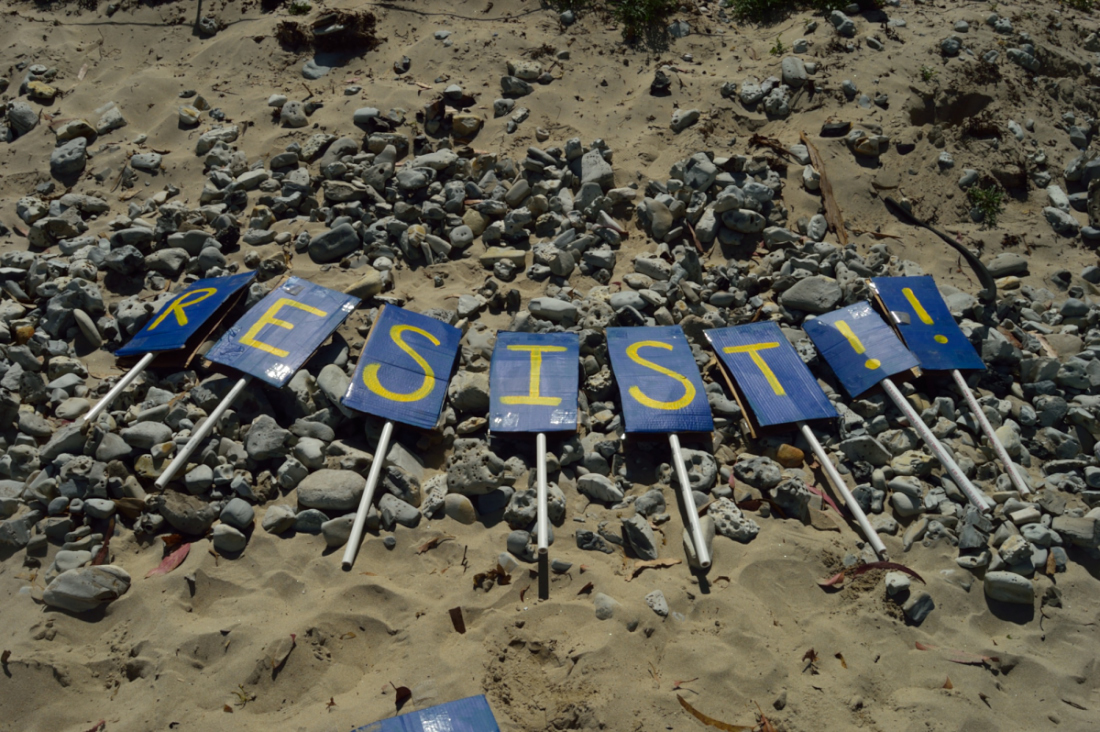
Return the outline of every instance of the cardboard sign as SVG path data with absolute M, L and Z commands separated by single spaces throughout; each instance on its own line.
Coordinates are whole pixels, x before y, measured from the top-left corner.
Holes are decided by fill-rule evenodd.
M 707 432 L 713 430 L 713 419 L 700 374 L 685 335 L 679 326 L 655 327 L 613 327 L 606 330 L 608 348 L 623 407 L 624 427 L 629 432 Z
M 478 695 L 417 711 L 408 713 L 357 728 L 352 732 L 501 732 L 484 695 Z
M 930 370 L 979 369 L 986 368 L 980 356 L 958 326 L 930 275 L 917 277 L 883 277 L 871 279 L 872 285 L 908 348 L 918 359 L 922 368 Z
M 292 276 L 284 283 L 266 296 L 231 327 L 206 355 L 207 359 L 236 369 L 260 379 L 276 387 L 283 387 L 298 369 L 346 318 L 359 302 L 359 298 L 337 292 Z
M 732 327 L 705 331 L 707 337 L 753 411 L 753 415 L 760 426 L 767 426 L 836 417 L 837 412 L 809 370 L 775 322 L 761 322 Z
M 803 323 L 803 328 L 851 397 L 856 397 L 887 377 L 918 366 L 917 358 L 908 351 L 894 332 L 872 308 L 868 302 L 862 301 Z
M 157 352 L 183 349 L 192 335 L 231 298 L 255 278 L 254 271 L 233 276 L 209 278 L 196 281 L 187 289 L 174 297 L 124 346 L 115 352 L 116 357 L 125 357 Z
M 443 404 L 462 334 L 459 329 L 433 318 L 390 305 L 384 305 L 368 336 L 347 393 L 341 401 L 345 406 L 392 420 L 428 429 L 436 426 Z
M 579 347 L 578 335 L 571 333 L 556 333 L 540 334 L 513 332 L 498 332 L 490 372 L 490 429 L 505 432 L 573 431 L 577 430 Z

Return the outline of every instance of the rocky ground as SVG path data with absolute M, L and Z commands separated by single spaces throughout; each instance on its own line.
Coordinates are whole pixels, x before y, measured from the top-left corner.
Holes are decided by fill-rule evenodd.
M 19 730 L 268 728 L 347 729 L 394 713 L 395 685 L 412 689 L 406 710 L 485 692 L 503 729 L 701 729 L 676 698 L 729 723 L 791 729 L 1087 729 L 1098 704 L 1094 599 L 1100 574 L 1100 267 L 1100 160 L 1095 153 L 1100 20 L 1056 3 L 888 3 L 880 10 L 793 14 L 763 27 L 737 21 L 732 7 L 688 2 L 643 42 L 627 46 L 610 16 L 596 7 L 552 8 L 529 2 L 330 4 L 228 4 L 192 5 L 11 6 L 5 27 L 0 196 L 0 645 L 0 714 Z M 290 274 L 363 298 L 363 304 L 281 392 L 251 384 L 168 491 L 152 483 L 236 379 L 203 360 L 152 368 L 90 426 L 78 421 L 125 370 L 111 354 L 193 279 L 255 270 L 258 275 L 231 320 Z M 800 328 L 803 320 L 867 298 L 869 276 L 934 274 L 947 303 L 989 368 L 968 378 L 1031 491 L 1016 492 L 954 386 L 928 373 L 900 387 L 996 510 L 976 511 L 881 392 L 849 400 Z M 461 327 L 465 337 L 437 431 L 397 428 L 363 550 L 350 574 L 338 566 L 382 424 L 339 404 L 378 306 L 394 303 Z M 778 321 L 836 405 L 841 418 L 816 430 L 900 568 L 861 568 L 877 561 L 795 430 L 750 439 L 703 333 L 708 329 L 762 320 Z M 487 435 L 488 368 L 497 329 L 580 334 L 580 433 L 551 440 L 552 599 L 537 601 L 533 580 L 534 440 Z M 709 572 L 694 568 L 666 443 L 625 437 L 604 327 L 677 324 L 684 329 L 707 385 L 716 431 L 687 441 L 691 486 L 715 557 Z M 979 298 L 979 274 L 939 238 L 887 209 L 887 196 L 979 257 L 997 285 L 996 299 Z M 179 567 L 145 578 L 168 554 Z M 460 607 L 466 633 L 456 632 L 450 609 Z

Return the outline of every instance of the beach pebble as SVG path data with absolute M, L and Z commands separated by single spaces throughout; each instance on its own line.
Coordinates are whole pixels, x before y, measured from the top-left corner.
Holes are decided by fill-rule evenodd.
M 603 593 L 598 592 L 593 595 L 593 603 L 597 619 L 602 620 L 607 620 L 612 618 L 616 610 L 621 605 L 609 596 Z
M 247 544 L 247 538 L 241 531 L 226 523 L 220 523 L 214 527 L 211 537 L 214 549 L 221 554 L 234 554 L 243 551 Z
M 328 547 L 333 548 L 337 548 L 343 546 L 348 542 L 356 516 L 355 514 L 349 514 L 324 522 L 321 526 L 321 533 Z
M 47 606 L 75 613 L 83 613 L 114 601 L 126 593 L 130 587 L 131 579 L 126 571 L 114 565 L 100 565 L 69 570 L 62 573 L 50 582 L 43 593 L 42 600 Z
M 645 601 L 648 607 L 661 617 L 667 617 L 669 613 L 669 608 L 668 603 L 662 591 L 658 589 L 648 593 L 645 597 Z
M 909 590 L 911 582 L 909 576 L 902 572 L 894 571 L 889 571 L 885 577 L 885 583 L 887 594 L 892 597 L 901 595 Z
M 296 516 L 293 507 L 283 504 L 277 504 L 268 507 L 261 522 L 262 528 L 269 533 L 276 534 L 282 534 L 294 527 Z
M 627 543 L 636 556 L 642 559 L 658 559 L 658 552 L 656 539 L 647 519 L 641 516 L 636 515 L 622 520 L 623 535 Z
M 222 510 L 220 516 L 220 520 L 224 523 L 243 531 L 252 526 L 254 517 L 254 510 L 248 502 L 238 497 L 234 497 L 225 506 Z
M 1031 605 L 1034 601 L 1035 592 L 1033 582 L 1015 573 L 1004 571 L 987 571 L 983 583 L 986 596 L 993 600 L 1009 603 Z
M 926 592 L 923 591 L 912 594 L 902 607 L 903 611 L 908 621 L 914 625 L 920 625 L 935 608 L 935 604 L 930 594 Z
M 297 498 L 300 506 L 328 511 L 351 511 L 356 510 L 365 487 L 365 479 L 358 473 L 348 470 L 322 469 L 309 474 L 297 487 Z

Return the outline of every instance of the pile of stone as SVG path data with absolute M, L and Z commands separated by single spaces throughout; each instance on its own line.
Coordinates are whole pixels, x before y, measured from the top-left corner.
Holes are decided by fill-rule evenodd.
M 104 549 L 111 517 L 118 531 L 209 536 L 219 554 L 246 552 L 260 508 L 262 531 L 320 534 L 331 548 L 345 544 L 371 463 L 386 459 L 379 500 L 366 525 L 395 547 L 394 529 L 441 517 L 465 523 L 497 518 L 508 527 L 500 567 L 533 560 L 534 455 L 486 438 L 489 364 L 496 334 L 477 320 L 489 306 L 512 312 L 511 331 L 578 333 L 583 367 L 579 434 L 551 446 L 550 518 L 559 533 L 568 524 L 579 549 L 658 559 L 675 485 L 665 452 L 626 447 L 604 333 L 606 326 L 680 325 L 702 369 L 712 361 L 704 330 L 763 319 L 777 321 L 825 385 L 840 414 L 835 432 L 822 437 L 879 532 L 902 535 L 902 545 L 945 543 L 959 548 L 957 582 L 981 575 L 990 599 L 1021 603 L 1052 591 L 1044 573 L 1060 571 L 1074 555 L 1094 557 L 1100 542 L 1100 467 L 1091 451 L 1100 432 L 1100 310 L 1066 272 L 1064 293 L 1020 285 L 1027 261 L 992 261 L 1003 297 L 992 305 L 945 286 L 946 301 L 990 369 L 971 378 L 986 414 L 1034 490 L 1019 496 L 985 447 L 974 419 L 942 383 L 928 378 L 902 387 L 925 421 L 998 505 L 990 516 L 979 515 L 927 454 L 900 413 L 879 395 L 847 401 L 799 326 L 805 319 L 866 298 L 868 276 L 920 274 L 918 265 L 895 258 L 881 242 L 861 253 L 829 242 L 824 215 L 791 221 L 782 197 L 785 176 L 772 152 L 720 156 L 703 150 L 673 165 L 668 180 L 616 187 L 613 153 L 602 140 L 530 148 L 519 162 L 475 152 L 464 143 L 481 126 L 458 87 L 424 108 L 422 119 L 451 138 L 407 137 L 396 131 L 406 121 L 401 110 L 359 109 L 351 119 L 362 135 L 316 134 L 265 161 L 251 161 L 236 146 L 239 126 L 219 123 L 197 138 L 207 171 L 197 207 L 188 207 L 170 187 L 115 213 L 104 198 L 72 193 L 47 201 L 48 188 L 18 202 L 30 249 L 0 255 L 0 344 L 0 550 L 26 550 L 26 563 L 38 564 L 52 542 L 60 546 L 46 570 L 46 602 L 78 613 L 118 598 L 130 582 Z M 115 348 L 139 330 L 164 302 L 128 293 L 163 292 L 195 279 L 238 271 L 227 255 L 243 247 L 245 265 L 260 273 L 240 308 L 256 303 L 288 265 L 283 252 L 262 258 L 251 248 L 271 243 L 362 275 L 347 291 L 376 303 L 401 301 L 385 291 L 395 268 L 476 257 L 487 273 L 486 285 L 429 315 L 465 329 L 460 359 L 435 436 L 400 432 L 386 457 L 372 454 L 381 425 L 340 404 L 373 313 L 346 327 L 277 393 L 249 386 L 170 489 L 151 494 L 152 483 L 235 381 L 202 368 L 141 376 L 93 425 L 74 423 L 110 385 L 92 381 L 77 354 L 89 348 Z M 815 482 L 795 433 L 746 442 L 740 409 L 708 368 L 706 391 L 717 421 L 710 444 L 686 451 L 693 494 L 707 540 L 752 541 L 773 516 L 833 531 L 837 518 L 807 486 Z M 927 594 L 908 596 L 897 577 L 886 582 L 914 623 L 935 607 Z M 501 88 L 514 97 L 547 73 L 516 62 Z M 788 150 L 804 187 L 814 192 L 819 178 L 803 145 Z M 310 110 L 284 98 L 271 98 L 284 124 L 294 127 Z M 275 233 L 275 221 L 325 222 L 320 235 Z M 444 472 L 432 476 L 417 456 L 435 445 L 448 450 Z M 508 284 L 520 277 L 543 284 L 543 294 L 525 303 Z M 647 251 L 624 262 L 619 247 L 628 236 L 645 236 Z M 129 162 L 139 172 L 160 167 L 158 153 L 138 153 Z M 725 253 L 763 247 L 758 259 L 699 255 L 712 246 Z M 845 139 L 854 150 L 882 141 L 857 129 Z M 801 74 L 798 64 L 784 62 L 783 89 Z M 850 562 L 875 559 L 860 543 Z M 1092 267 L 1082 274 L 1092 284 L 1100 279 Z M 578 274 L 597 284 L 582 292 Z

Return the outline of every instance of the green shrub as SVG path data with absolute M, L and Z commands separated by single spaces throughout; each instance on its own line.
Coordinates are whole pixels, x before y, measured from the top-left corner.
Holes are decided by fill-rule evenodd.
M 659 26 L 663 26 L 666 17 L 676 10 L 679 5 L 673 0 L 615 0 L 610 7 L 611 13 L 615 20 L 622 24 L 624 38 L 629 41 L 642 37 Z
M 967 196 L 972 206 L 980 211 L 984 215 L 983 224 L 986 228 L 992 228 L 996 226 L 1000 214 L 1004 209 L 1004 191 L 994 184 L 983 187 L 974 186 L 967 191 Z

